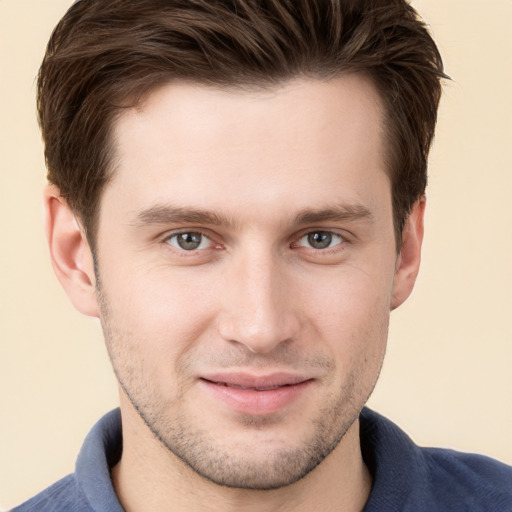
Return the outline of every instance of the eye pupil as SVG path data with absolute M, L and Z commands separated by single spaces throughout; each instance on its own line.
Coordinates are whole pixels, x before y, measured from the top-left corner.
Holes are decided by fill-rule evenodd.
M 177 236 L 177 242 L 180 248 L 187 250 L 194 250 L 198 248 L 201 244 L 202 240 L 202 235 L 199 233 L 182 233 Z
M 332 239 L 332 234 L 327 232 L 320 231 L 318 232 L 313 232 L 308 235 L 308 242 L 310 246 L 316 249 L 323 249 L 327 248 L 331 245 Z

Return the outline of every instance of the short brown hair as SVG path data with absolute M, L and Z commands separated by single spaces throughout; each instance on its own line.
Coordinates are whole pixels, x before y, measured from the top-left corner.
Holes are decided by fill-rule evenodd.
M 113 169 L 109 134 L 116 115 L 125 108 L 134 106 L 155 87 L 174 80 L 186 80 L 214 86 L 270 86 L 298 76 L 326 79 L 345 73 L 358 72 L 370 78 L 381 95 L 385 109 L 386 164 L 391 179 L 395 230 L 398 245 L 405 221 L 415 201 L 425 193 L 427 160 L 434 132 L 441 90 L 440 79 L 445 76 L 439 52 L 426 27 L 412 7 L 404 0 L 79 0 L 69 9 L 51 36 L 38 78 L 38 113 L 44 141 L 49 182 L 55 184 L 84 225 L 90 242 L 94 242 L 101 193 Z

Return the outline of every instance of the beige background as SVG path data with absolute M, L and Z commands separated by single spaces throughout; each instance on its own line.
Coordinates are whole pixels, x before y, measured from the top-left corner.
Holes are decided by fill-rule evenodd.
M 510 203 L 512 188 L 512 37 L 512 2 L 508 0 L 419 0 L 414 3 L 431 26 L 445 59 L 446 67 L 454 82 L 446 86 L 431 164 L 426 236 L 422 272 L 412 298 L 393 315 L 389 349 L 383 374 L 370 405 L 398 422 L 419 444 L 445 446 L 484 453 L 512 463 L 512 207 Z M 0 0 L 0 471 L 0 509 L 15 505 L 73 469 L 74 461 L 85 434 L 100 415 L 116 405 L 116 391 L 97 323 L 74 312 L 53 276 L 41 232 L 41 195 L 45 171 L 34 106 L 34 80 L 50 31 L 71 2 L 67 0 Z

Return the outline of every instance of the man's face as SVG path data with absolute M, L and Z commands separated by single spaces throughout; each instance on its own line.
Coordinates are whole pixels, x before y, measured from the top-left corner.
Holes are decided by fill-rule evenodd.
M 99 306 L 106 341 L 119 382 L 131 404 L 122 413 L 139 415 L 165 446 L 198 473 L 222 485 L 249 488 L 276 488 L 300 479 L 334 450 L 347 430 L 357 427 L 356 417 L 374 387 L 384 356 L 396 263 L 390 183 L 384 167 L 381 106 L 373 87 L 361 77 L 348 76 L 327 82 L 308 80 L 291 82 L 264 92 L 225 91 L 187 84 L 173 84 L 155 91 L 141 107 L 125 112 L 114 126 L 117 169 L 102 198 L 97 244 Z

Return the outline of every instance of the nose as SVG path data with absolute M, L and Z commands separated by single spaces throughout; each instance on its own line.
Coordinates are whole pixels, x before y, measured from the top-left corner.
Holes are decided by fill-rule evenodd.
M 300 329 L 300 317 L 295 305 L 295 295 L 293 291 L 293 279 L 283 262 L 278 262 L 271 254 L 259 256 L 253 252 L 233 263 L 224 282 L 222 310 L 218 318 L 218 326 L 220 334 L 224 340 L 241 344 L 254 353 L 269 353 L 282 343 L 291 341 L 296 338 Z

